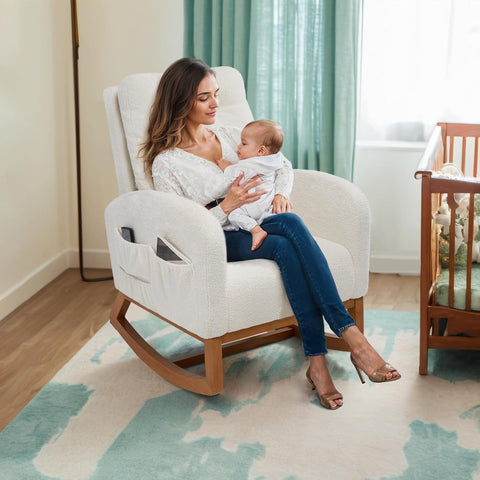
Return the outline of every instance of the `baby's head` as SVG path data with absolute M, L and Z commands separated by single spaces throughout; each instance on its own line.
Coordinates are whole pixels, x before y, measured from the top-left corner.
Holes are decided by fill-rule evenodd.
M 241 141 L 238 147 L 237 153 L 240 160 L 252 157 L 268 155 L 278 153 L 282 147 L 284 134 L 281 125 L 276 122 L 269 120 L 256 120 L 247 124 L 242 131 L 241 136 Z

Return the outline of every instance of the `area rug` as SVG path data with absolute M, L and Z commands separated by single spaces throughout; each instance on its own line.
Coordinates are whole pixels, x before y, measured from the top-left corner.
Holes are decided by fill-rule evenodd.
M 331 351 L 327 359 L 337 387 L 344 395 L 344 406 L 335 412 L 324 409 L 305 380 L 306 362 L 299 339 L 295 338 L 226 358 L 224 362 L 225 384 L 223 394 L 213 397 L 204 397 L 180 390 L 156 375 L 137 358 L 110 325 L 106 324 L 0 434 L 0 479 L 5 480 L 150 480 L 161 479 L 190 480 L 343 480 L 480 479 L 480 352 L 436 351 L 430 353 L 428 376 L 418 376 L 418 313 L 367 311 L 366 316 L 366 334 L 371 342 L 403 375 L 400 381 L 383 384 L 361 384 L 345 352 Z M 129 317 L 155 347 L 172 352 L 195 348 L 183 335 L 137 308 L 129 311 Z

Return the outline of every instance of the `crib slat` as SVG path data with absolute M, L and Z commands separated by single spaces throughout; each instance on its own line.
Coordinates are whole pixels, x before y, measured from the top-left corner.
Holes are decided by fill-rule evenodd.
M 449 163 L 453 163 L 454 161 L 454 156 L 453 158 L 454 150 L 454 137 L 453 135 L 448 139 L 450 139 L 449 154 Z
M 456 234 L 455 230 L 456 210 L 457 205 L 454 196 L 454 194 L 450 192 L 447 196 L 447 202 L 450 208 L 450 217 L 449 240 L 449 296 L 448 294 L 449 302 L 449 307 L 453 308 L 454 304 L 455 296 L 455 274 L 455 238 Z
M 475 137 L 474 156 L 473 177 L 477 177 L 478 156 L 478 142 L 479 136 Z
M 469 196 L 469 203 L 468 226 L 467 255 L 466 288 L 466 310 L 471 311 L 471 292 L 472 270 L 473 245 L 474 231 L 474 196 L 475 196 L 472 192 Z
M 466 173 L 465 154 L 466 156 L 466 137 L 464 136 L 462 136 L 462 172 Z

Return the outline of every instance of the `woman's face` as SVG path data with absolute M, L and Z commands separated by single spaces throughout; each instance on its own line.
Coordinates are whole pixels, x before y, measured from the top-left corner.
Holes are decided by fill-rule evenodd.
M 217 109 L 219 105 L 218 100 L 218 92 L 219 88 L 215 76 L 211 75 L 207 75 L 200 83 L 197 90 L 196 100 L 194 105 L 187 117 L 188 121 L 195 124 L 200 124 L 209 125 L 214 123 Z

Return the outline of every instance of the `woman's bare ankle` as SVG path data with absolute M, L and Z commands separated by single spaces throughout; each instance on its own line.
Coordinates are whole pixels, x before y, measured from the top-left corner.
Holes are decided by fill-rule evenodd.
M 310 375 L 316 386 L 318 391 L 322 394 L 332 390 L 332 386 L 334 389 L 334 384 L 331 378 L 326 361 L 325 355 L 315 356 L 309 357 L 310 361 Z
M 352 325 L 341 332 L 341 336 L 348 346 L 351 352 L 355 351 L 353 350 L 362 349 L 364 346 L 365 342 L 369 343 L 368 342 L 363 334 L 360 330 L 356 325 Z
M 346 329 L 342 332 L 342 337 L 346 342 L 351 352 L 352 356 L 359 367 L 363 369 L 367 374 L 371 374 L 371 373 L 385 364 L 385 362 L 382 358 L 369 342 L 357 326 L 353 326 Z

